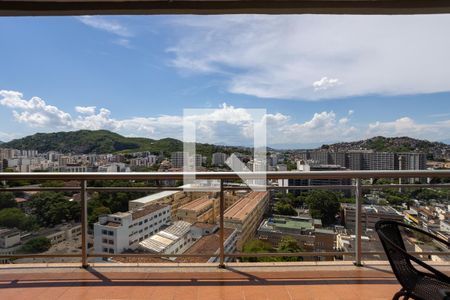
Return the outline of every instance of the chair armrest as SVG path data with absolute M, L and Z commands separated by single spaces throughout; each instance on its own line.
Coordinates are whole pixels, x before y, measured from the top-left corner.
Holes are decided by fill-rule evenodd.
M 444 244 L 448 247 L 450 247 L 450 242 L 447 241 L 429 232 L 419 228 L 404 223 L 398 222 L 394 222 L 396 223 L 400 226 L 407 228 L 413 231 L 419 232 L 426 235 L 427 236 Z

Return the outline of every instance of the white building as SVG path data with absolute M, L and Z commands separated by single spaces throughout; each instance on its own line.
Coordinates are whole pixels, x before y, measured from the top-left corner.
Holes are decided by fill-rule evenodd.
M 16 229 L 12 229 L 2 228 L 0 230 L 0 248 L 5 249 L 10 248 L 16 245 L 20 244 L 21 240 L 20 233 L 20 231 Z
M 194 156 L 190 156 L 188 152 L 176 151 L 178 152 L 172 152 L 171 154 L 171 158 L 172 166 L 175 168 L 183 168 L 185 156 L 189 159 L 189 165 L 191 166 L 195 165 L 195 167 L 199 167 L 202 166 L 203 158 L 200 154 L 195 154 Z
M 225 161 L 227 160 L 227 155 L 225 153 L 217 152 L 212 154 L 212 165 L 218 166 L 222 166 L 225 165 Z
M 98 167 L 98 172 L 105 172 L 109 173 L 122 172 L 130 172 L 131 170 L 126 164 L 122 163 L 113 163 L 109 164 L 101 166 Z
M 65 172 L 74 173 L 87 172 L 88 170 L 87 166 L 75 164 L 68 164 L 70 165 L 60 166 L 58 169 L 59 172 Z
M 135 210 L 107 215 L 99 217 L 99 222 L 94 224 L 94 247 L 96 253 L 121 253 L 128 249 L 136 249 L 140 242 L 158 232 L 164 226 L 170 224 L 171 220 L 171 211 L 169 205 L 151 204 Z

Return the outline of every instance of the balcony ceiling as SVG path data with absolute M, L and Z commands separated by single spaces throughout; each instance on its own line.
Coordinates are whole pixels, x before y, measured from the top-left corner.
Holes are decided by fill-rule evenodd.
M 121 14 L 237 14 L 247 13 L 270 14 L 427 14 L 450 13 L 450 0 L 444 0 L 174 0 L 170 1 L 150 0 L 0 0 L 0 16 L 35 16 L 58 15 L 80 15 L 93 14 L 98 15 Z

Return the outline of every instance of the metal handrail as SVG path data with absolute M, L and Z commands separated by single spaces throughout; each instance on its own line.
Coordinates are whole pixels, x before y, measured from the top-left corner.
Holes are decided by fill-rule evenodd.
M 259 179 L 263 178 L 272 179 L 353 179 L 357 178 L 361 179 L 382 178 L 423 178 L 427 177 L 432 178 L 450 178 L 450 170 L 368 170 L 358 171 L 351 170 L 347 171 L 310 171 L 308 172 L 296 171 L 239 172 L 140 172 L 118 173 L 108 173 L 86 172 L 82 173 L 58 172 L 14 173 L 4 172 L 0 172 L 0 180 L 22 180 L 26 179 L 45 180 L 159 180 L 181 180 L 186 176 L 193 176 L 197 179 L 235 180 L 245 176 L 246 179 Z
M 284 172 L 172 172 L 98 173 L 0 173 L 0 181 L 29 180 L 38 180 L 43 181 L 48 180 L 79 181 L 80 187 L 43 187 L 37 186 L 29 187 L 0 187 L 0 192 L 37 191 L 66 191 L 81 192 L 82 254 L 20 254 L 0 255 L 0 258 L 47 257 L 81 257 L 83 267 L 88 267 L 88 258 L 99 257 L 219 257 L 219 266 L 224 267 L 225 257 L 271 257 L 294 256 L 332 256 L 355 255 L 355 265 L 361 265 L 362 255 L 372 255 L 383 254 L 383 252 L 368 252 L 362 251 L 361 193 L 362 189 L 415 188 L 426 188 L 433 187 L 450 188 L 450 184 L 409 184 L 363 185 L 360 179 L 383 178 L 450 178 L 450 170 L 408 170 L 394 171 L 322 171 L 300 172 L 296 171 Z M 167 190 L 174 191 L 186 190 L 182 187 L 89 187 L 88 180 L 182 180 L 185 176 L 190 176 L 196 179 L 203 179 L 219 180 L 221 185 L 217 188 L 220 193 L 219 233 L 221 242 L 219 253 L 207 254 L 132 254 L 128 253 L 118 254 L 110 254 L 88 253 L 87 244 L 87 192 L 99 192 L 136 191 L 147 192 Z M 223 216 L 224 212 L 224 190 L 247 190 L 251 187 L 239 187 L 226 185 L 226 180 L 232 180 L 241 179 L 242 175 L 247 179 L 260 179 L 264 177 L 268 179 L 352 179 L 356 183 L 352 185 L 293 186 L 276 186 L 266 185 L 267 190 L 278 190 L 345 189 L 354 189 L 356 200 L 356 232 L 355 252 L 309 252 L 287 253 L 225 253 L 224 248 Z M 416 255 L 449 255 L 450 252 L 410 252 Z

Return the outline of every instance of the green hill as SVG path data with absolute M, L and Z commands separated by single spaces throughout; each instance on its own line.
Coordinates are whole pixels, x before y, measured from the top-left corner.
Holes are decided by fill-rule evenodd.
M 327 148 L 336 151 L 358 150 L 363 149 L 368 149 L 383 152 L 419 152 L 430 153 L 442 151 L 450 148 L 450 146 L 441 142 L 433 142 L 426 140 L 421 140 L 408 137 L 387 137 L 377 136 L 369 139 L 352 142 L 345 142 L 328 145 L 323 145 L 322 148 Z
M 39 133 L 19 139 L 13 140 L 7 143 L 2 144 L 3 147 L 18 149 L 30 149 L 37 150 L 41 153 L 52 151 L 77 154 L 99 153 L 137 152 L 142 151 L 170 153 L 170 152 L 183 150 L 183 142 L 172 138 L 167 138 L 156 140 L 147 138 L 127 137 L 105 130 L 81 130 L 71 132 Z M 249 152 L 249 149 L 240 147 L 232 147 L 198 143 L 196 146 L 197 153 L 210 157 L 212 153 L 222 151 L 227 153 L 236 152 Z

